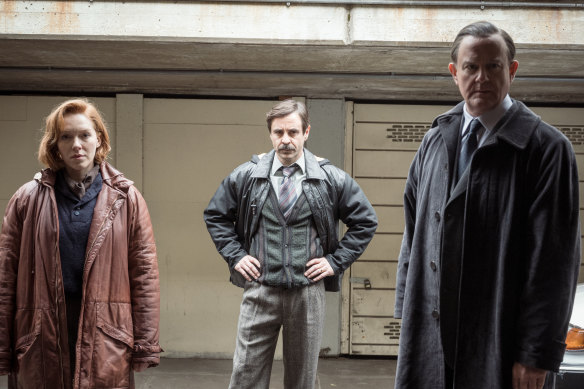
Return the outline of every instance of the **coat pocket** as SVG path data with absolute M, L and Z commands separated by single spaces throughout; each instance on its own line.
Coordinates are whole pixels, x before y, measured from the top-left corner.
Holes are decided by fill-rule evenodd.
M 132 355 L 132 351 L 134 343 L 132 331 L 131 303 L 98 303 L 97 308 L 96 334 L 95 338 L 92 369 L 93 373 L 93 382 L 96 388 L 124 388 L 130 386 L 130 371 Z
M 21 310 L 17 312 L 15 320 L 17 334 L 17 338 L 14 347 L 14 352 L 15 362 L 14 367 L 18 377 L 18 382 L 25 387 L 30 383 L 32 388 L 39 382 L 43 381 L 41 365 L 43 365 L 42 350 L 42 345 L 39 340 L 41 332 L 42 316 L 42 310 Z

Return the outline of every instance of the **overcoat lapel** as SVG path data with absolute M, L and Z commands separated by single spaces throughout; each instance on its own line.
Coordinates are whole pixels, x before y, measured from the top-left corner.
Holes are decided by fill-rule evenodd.
M 467 189 L 468 183 L 469 169 L 466 169 L 465 171 L 458 181 L 455 185 L 448 200 L 448 204 L 452 203 L 454 201 L 459 197 L 465 194 Z
M 456 184 L 454 183 L 455 171 L 457 167 L 457 151 L 459 142 L 462 117 L 462 105 L 460 104 L 443 116 L 438 117 L 433 126 L 438 126 L 446 148 L 448 157 L 448 188 L 450 188 L 449 192 L 452 191 L 449 197 L 449 201 L 463 193 L 466 189 L 466 185 L 468 178 L 466 172 Z

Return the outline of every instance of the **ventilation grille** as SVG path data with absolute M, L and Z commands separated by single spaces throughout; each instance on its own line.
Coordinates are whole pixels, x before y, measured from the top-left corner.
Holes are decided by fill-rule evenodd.
M 401 325 L 399 321 L 390 321 L 388 326 L 384 326 L 384 335 L 389 336 L 390 341 L 391 340 L 399 340 Z
M 558 126 L 557 128 L 569 139 L 573 146 L 579 146 L 584 145 L 584 127 L 568 126 Z
M 429 130 L 430 124 L 428 123 L 389 123 L 390 127 L 387 130 L 386 137 L 393 142 L 400 143 L 409 142 L 407 143 L 421 142 L 425 134 Z

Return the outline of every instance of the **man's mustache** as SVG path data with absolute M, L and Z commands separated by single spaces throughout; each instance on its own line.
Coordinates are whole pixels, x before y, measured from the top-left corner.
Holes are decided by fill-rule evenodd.
M 292 151 L 296 149 L 290 144 L 286 145 L 282 145 L 278 147 L 278 150 L 285 150 Z

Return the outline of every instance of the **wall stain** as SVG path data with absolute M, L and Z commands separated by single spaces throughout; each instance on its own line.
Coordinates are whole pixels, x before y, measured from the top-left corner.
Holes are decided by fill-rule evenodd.
M 46 27 L 46 33 L 53 34 L 64 34 L 79 33 L 79 14 L 74 12 L 75 2 L 63 1 L 51 2 L 51 6 L 48 12 L 48 23 Z

